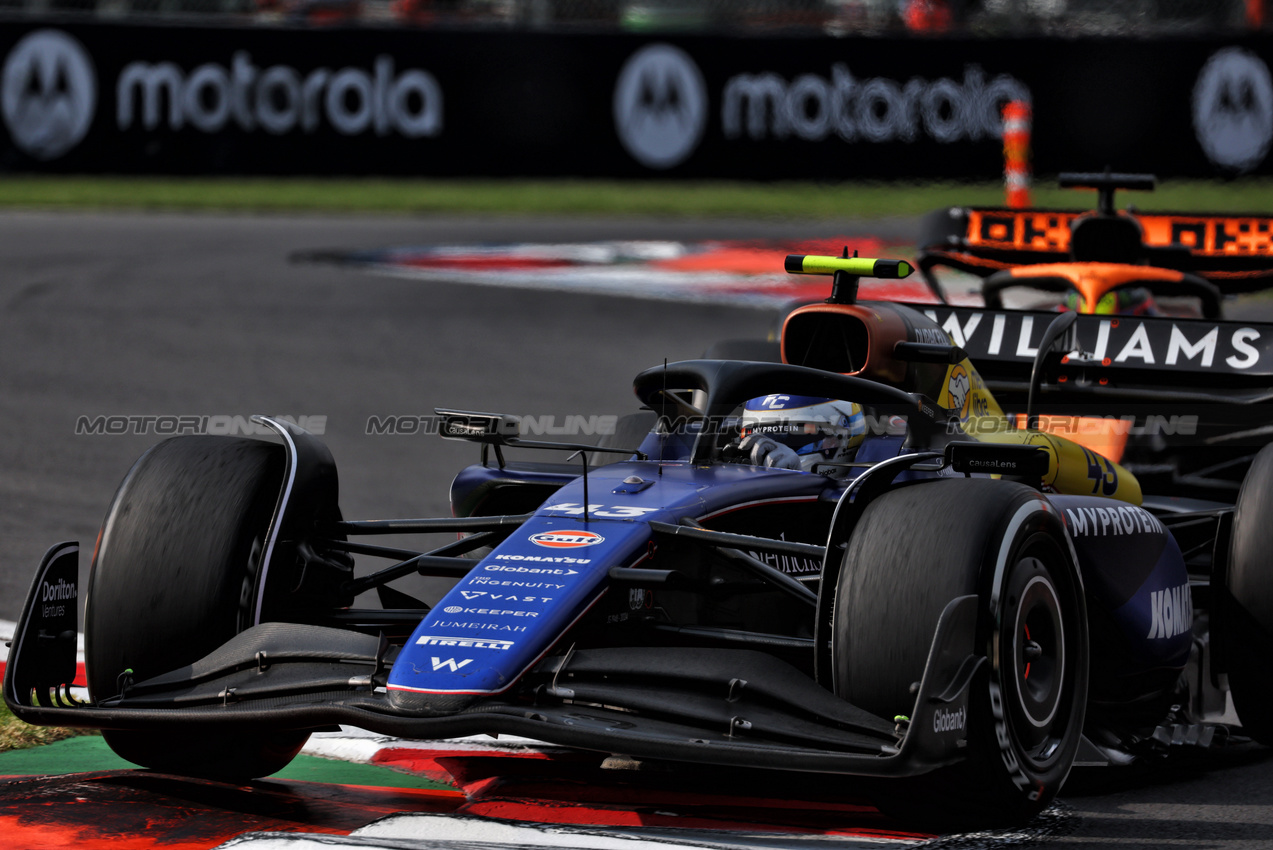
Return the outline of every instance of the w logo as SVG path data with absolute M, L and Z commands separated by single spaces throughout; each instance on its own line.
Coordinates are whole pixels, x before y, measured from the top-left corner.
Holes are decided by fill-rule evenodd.
M 433 671 L 438 671 L 444 668 L 448 668 L 453 673 L 457 673 L 459 669 L 470 663 L 472 659 L 464 659 L 458 662 L 453 658 L 449 658 L 444 660 L 437 657 L 431 657 Z

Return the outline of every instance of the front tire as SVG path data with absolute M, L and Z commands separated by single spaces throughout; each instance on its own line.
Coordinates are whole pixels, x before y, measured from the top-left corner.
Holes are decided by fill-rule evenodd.
M 958 479 L 912 485 L 887 492 L 869 505 L 850 540 L 835 597 L 834 664 L 836 693 L 850 702 L 883 718 L 913 714 L 915 686 L 922 678 L 939 616 L 951 598 L 972 594 L 980 597 L 974 649 L 988 660 L 972 681 L 966 732 L 966 760 L 903 784 L 899 796 L 881 807 L 907 818 L 944 826 L 971 827 L 1025 822 L 1046 807 L 1065 781 L 1079 746 L 1087 697 L 1088 637 L 1082 582 L 1058 512 L 1040 495 L 1024 485 L 986 479 Z
M 1216 627 L 1220 635 L 1231 695 L 1244 732 L 1263 744 L 1273 746 L 1273 682 L 1270 677 L 1269 659 L 1273 657 L 1273 566 L 1269 562 L 1269 554 L 1273 549 L 1273 445 L 1268 445 L 1258 453 L 1245 477 L 1236 503 L 1227 576 Z
M 183 435 L 157 444 L 138 460 L 119 487 L 106 516 L 89 577 L 85 624 L 86 670 L 90 695 L 95 701 L 119 694 L 129 678 L 138 682 L 194 662 L 253 624 L 254 592 L 263 543 L 282 481 L 283 448 L 253 439 Z M 274 773 L 291 761 L 309 737 L 306 732 L 214 727 L 169 732 L 105 730 L 106 741 L 120 757 L 159 771 L 241 781 Z

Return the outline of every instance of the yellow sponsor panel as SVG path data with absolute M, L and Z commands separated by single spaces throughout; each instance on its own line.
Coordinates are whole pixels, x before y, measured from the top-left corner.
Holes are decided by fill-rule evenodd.
M 946 408 L 956 413 L 961 421 L 966 421 L 971 418 L 992 417 L 1000 418 L 1004 414 L 970 360 L 965 359 L 948 367 L 940 403 Z
M 1132 473 L 1117 463 L 1064 437 L 1035 430 L 1019 430 L 1005 417 L 984 417 L 975 421 L 969 431 L 981 442 L 1011 445 L 1028 445 L 1041 447 L 1049 456 L 1049 469 L 1042 483 L 1059 493 L 1070 495 L 1092 495 L 1115 499 L 1136 505 L 1141 505 L 1142 495 L 1139 483 Z

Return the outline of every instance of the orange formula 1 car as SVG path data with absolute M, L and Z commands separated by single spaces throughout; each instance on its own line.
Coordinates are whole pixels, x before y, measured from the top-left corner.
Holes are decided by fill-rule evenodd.
M 1060 174 L 1060 186 L 1098 190 L 1098 209 L 1086 212 L 1056 210 L 955 207 L 936 211 L 923 219 L 917 265 L 931 289 L 942 298 L 934 268 L 947 267 L 983 277 L 981 291 L 987 308 L 1001 308 L 1004 289 L 1023 288 L 1062 295 L 1059 306 L 1087 314 L 1166 315 L 1218 318 L 1223 297 L 1273 286 L 1273 217 L 1256 215 L 1218 215 L 1179 213 L 1145 213 L 1114 209 L 1114 194 L 1117 189 L 1153 190 L 1155 179 L 1151 174 Z

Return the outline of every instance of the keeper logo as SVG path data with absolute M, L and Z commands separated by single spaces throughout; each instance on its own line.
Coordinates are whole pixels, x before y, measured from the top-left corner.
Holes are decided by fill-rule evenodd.
M 638 162 L 652 169 L 669 169 L 683 162 L 699 144 L 707 122 L 707 92 L 701 73 L 692 59 L 681 49 L 665 44 L 652 44 L 634 53 L 624 65 L 617 79 L 613 100 L 614 122 L 622 145 Z
M 0 78 L 0 112 L 15 146 L 35 159 L 46 161 L 60 158 L 83 140 L 94 118 L 97 96 L 97 82 L 93 64 L 87 52 L 78 40 L 59 30 L 45 29 L 33 32 L 21 39 L 8 54 Z
M 1273 84 L 1268 67 L 1256 54 L 1243 48 L 1229 47 L 1218 51 L 1209 58 L 1199 73 L 1192 96 L 1192 111 L 1195 134 L 1205 154 L 1214 164 L 1241 172 L 1251 171 L 1263 161 L 1273 140 Z

